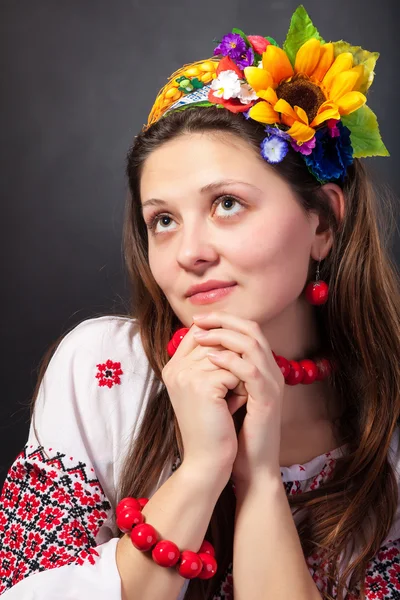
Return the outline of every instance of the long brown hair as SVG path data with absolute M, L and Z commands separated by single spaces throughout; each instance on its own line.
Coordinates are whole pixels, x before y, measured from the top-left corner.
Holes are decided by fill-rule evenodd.
M 395 220 L 384 214 L 363 164 L 357 158 L 349 169 L 343 187 L 346 201 L 344 221 L 338 224 L 322 187 L 308 171 L 301 157 L 291 149 L 284 160 L 273 167 L 290 185 L 306 215 L 313 211 L 323 216 L 334 234 L 333 248 L 320 267 L 321 278 L 329 284 L 330 294 L 328 303 L 315 309 L 324 355 L 334 359 L 338 367 L 330 379 L 341 409 L 341 417 L 334 423 L 340 440 L 348 444 L 347 455 L 338 459 L 331 478 L 315 490 L 288 496 L 290 507 L 306 515 L 297 527 L 305 558 L 317 552 L 321 558 L 320 567 L 328 566 L 328 588 L 323 598 L 332 600 L 334 582 L 337 587 L 335 598 L 343 600 L 346 593 L 345 579 L 351 574 L 350 589 L 361 586 L 361 599 L 365 598 L 364 585 L 366 566 L 378 551 L 392 524 L 398 503 L 397 482 L 387 455 L 391 439 L 399 420 L 400 358 L 399 277 L 388 251 L 389 234 L 387 229 Z M 125 258 L 131 284 L 131 316 L 137 319 L 144 350 L 161 388 L 149 401 L 140 430 L 126 457 L 118 491 L 118 499 L 127 496 L 146 496 L 156 485 L 161 472 L 178 455 L 183 461 L 183 448 L 178 423 L 160 374 L 168 359 L 166 344 L 179 322 L 149 269 L 147 230 L 141 213 L 140 178 L 145 160 L 154 149 L 179 135 L 195 132 L 231 133 L 248 142 L 258 154 L 260 144 L 265 135 L 263 125 L 215 107 L 197 108 L 170 113 L 136 137 L 127 157 L 127 174 L 130 190 L 124 227 Z M 192 600 L 212 600 L 232 559 L 235 501 L 231 486 L 227 485 L 217 501 L 206 535 L 215 547 L 219 568 L 216 576 L 207 581 L 191 580 L 185 598 Z M 362 548 L 357 558 L 339 573 L 342 554 L 349 545 L 354 549 L 356 540 Z M 315 276 L 315 264 L 311 260 L 309 276 Z

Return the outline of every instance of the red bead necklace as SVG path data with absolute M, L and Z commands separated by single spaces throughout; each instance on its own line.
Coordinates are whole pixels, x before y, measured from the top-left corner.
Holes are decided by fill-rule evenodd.
M 332 361 L 322 357 L 314 360 L 308 359 L 304 359 L 299 361 L 289 360 L 272 352 L 273 355 L 284 376 L 286 384 L 293 386 L 299 384 L 310 384 L 316 381 L 322 381 L 329 377 L 334 367 Z M 177 330 L 172 337 L 167 346 L 167 351 L 170 357 L 173 356 L 183 338 L 190 329 L 185 327 Z

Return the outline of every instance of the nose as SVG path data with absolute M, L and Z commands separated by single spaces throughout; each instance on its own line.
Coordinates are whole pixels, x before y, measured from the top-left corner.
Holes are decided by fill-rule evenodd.
M 214 239 L 209 230 L 207 224 L 196 222 L 197 223 L 187 224 L 184 226 L 179 239 L 176 257 L 178 263 L 183 269 L 190 270 L 206 263 L 214 263 L 218 258 L 218 254 Z

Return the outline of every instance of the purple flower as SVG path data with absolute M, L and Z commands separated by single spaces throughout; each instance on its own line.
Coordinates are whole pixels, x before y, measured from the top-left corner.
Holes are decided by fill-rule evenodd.
M 286 155 L 289 149 L 289 143 L 281 137 L 277 135 L 272 135 L 265 138 L 261 143 L 261 154 L 266 161 L 272 164 L 280 163 Z
M 265 132 L 271 135 L 280 137 L 281 138 L 288 141 L 291 140 L 291 136 L 284 131 L 278 128 L 279 127 L 275 127 L 268 125 L 265 128 Z
M 331 137 L 339 137 L 340 135 L 339 127 L 336 125 L 332 126 L 334 127 L 329 126 L 329 133 Z
M 246 44 L 242 37 L 238 34 L 233 33 L 229 33 L 223 37 L 220 44 L 216 47 L 214 51 L 214 55 L 218 55 L 229 56 L 233 60 L 240 59 L 242 55 L 246 55 L 247 49 Z
M 252 66 L 252 65 L 254 61 L 254 53 L 252 49 L 253 48 L 247 48 L 245 52 L 240 55 L 240 57 L 236 58 L 236 63 L 239 67 L 242 71 L 245 67 Z
M 310 155 L 315 147 L 316 145 L 316 138 L 315 136 L 310 140 L 301 144 L 299 144 L 294 140 L 291 141 L 291 145 L 293 149 L 297 152 L 299 152 L 304 155 Z

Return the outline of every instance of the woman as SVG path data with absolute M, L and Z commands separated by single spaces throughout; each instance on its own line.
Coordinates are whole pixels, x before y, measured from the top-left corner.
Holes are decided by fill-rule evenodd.
M 147 123 L 129 151 L 127 170 L 131 195 L 124 230 L 126 260 L 132 283 L 133 311 L 130 317 L 106 316 L 87 320 L 76 327 L 50 353 L 39 378 L 29 440 L 11 467 L 1 497 L 1 591 L 7 599 L 137 598 L 274 599 L 386 599 L 400 597 L 399 436 L 399 288 L 395 270 L 381 239 L 373 190 L 359 156 L 387 154 L 365 95 L 372 82 L 376 55 L 342 42 L 325 44 L 301 6 L 294 14 L 283 50 L 270 38 L 247 36 L 237 29 L 223 38 L 212 59 L 186 66 L 174 74 L 158 96 Z

